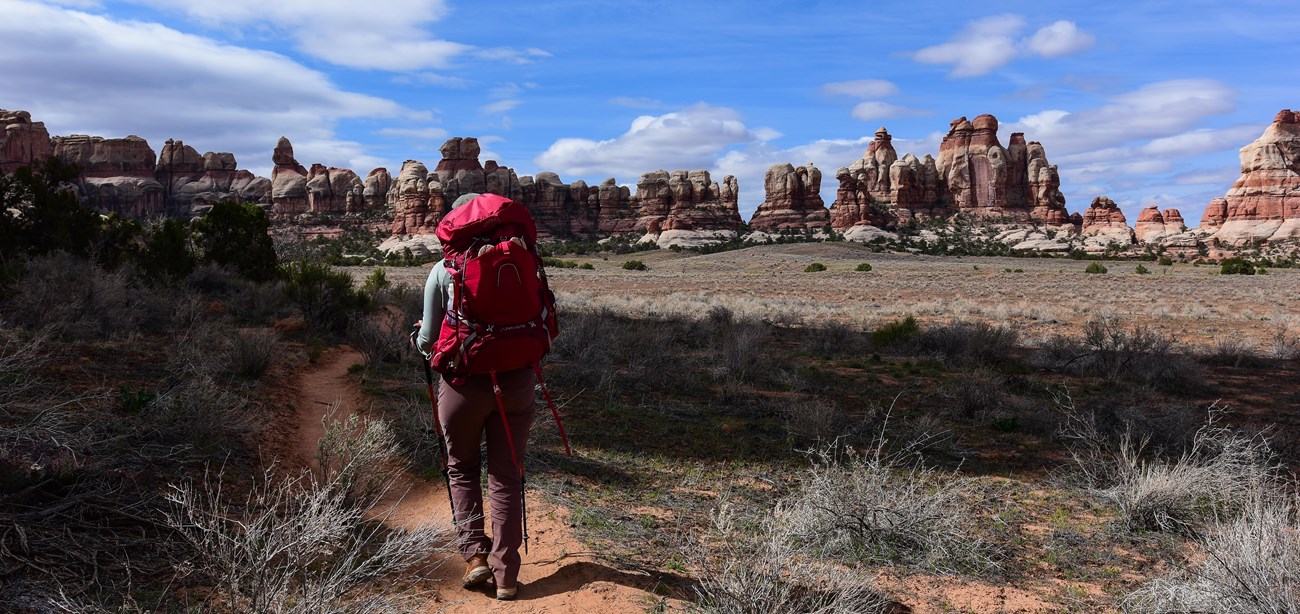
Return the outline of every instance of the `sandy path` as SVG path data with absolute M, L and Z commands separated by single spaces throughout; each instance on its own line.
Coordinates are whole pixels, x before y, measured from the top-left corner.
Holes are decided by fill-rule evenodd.
M 525 555 L 520 574 L 521 585 L 517 602 L 497 602 L 490 586 L 473 590 L 462 589 L 459 580 L 463 568 L 457 556 L 431 573 L 436 594 L 420 612 L 470 613 L 481 612 L 559 613 L 564 612 L 642 612 L 662 599 L 652 592 L 656 581 L 647 575 L 616 570 L 597 560 L 596 553 L 586 550 L 570 528 L 568 509 L 547 503 L 536 489 L 528 493 L 529 553 Z M 341 416 L 363 408 L 361 394 L 351 386 L 347 374 L 349 366 L 363 362 L 360 354 L 344 346 L 328 352 L 301 374 L 297 386 L 297 425 L 294 449 L 303 464 L 315 465 L 316 442 L 325 431 L 321 420 L 332 404 L 339 403 Z M 428 523 L 445 523 L 449 520 L 447 492 L 440 480 L 427 481 L 409 474 L 398 490 L 406 494 L 395 504 L 387 521 L 391 526 L 409 528 Z M 681 601 L 669 600 L 669 607 L 681 608 Z

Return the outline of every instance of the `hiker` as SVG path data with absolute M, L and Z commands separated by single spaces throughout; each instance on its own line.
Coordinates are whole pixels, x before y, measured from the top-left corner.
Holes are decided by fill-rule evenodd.
M 442 374 L 436 399 L 436 419 L 445 438 L 445 472 L 461 554 L 468 564 L 462 586 L 473 587 L 494 579 L 497 600 L 515 599 L 521 560 L 519 549 L 527 540 L 523 490 L 522 462 L 534 415 L 535 367 L 554 336 L 553 302 L 540 310 L 543 323 L 550 316 L 550 327 L 542 326 L 546 346 L 529 358 L 530 345 L 520 350 L 513 339 L 498 345 L 533 362 L 520 367 L 497 354 L 477 360 L 506 365 L 507 369 L 488 373 L 458 371 L 472 356 L 455 357 L 450 366 L 439 362 L 445 352 L 466 352 L 474 335 L 454 332 L 463 322 L 464 305 L 448 314 L 449 300 L 466 300 L 456 293 L 470 292 L 447 268 L 447 259 L 434 264 L 425 285 L 423 317 L 414 343 Z M 470 250 L 481 262 L 490 250 L 530 249 L 520 237 L 501 242 L 475 239 Z M 485 434 L 492 538 L 485 536 L 484 503 L 480 480 L 482 461 L 479 444 Z M 509 206 L 509 200 L 489 194 L 472 207 Z M 453 211 L 481 196 L 473 193 L 460 196 L 451 207 Z M 444 252 L 451 254 L 454 247 L 444 240 Z M 541 289 L 549 296 L 541 273 Z M 444 235 L 443 225 L 439 226 L 440 240 Z M 446 344 L 449 334 L 456 343 Z M 535 258 L 535 250 L 524 256 Z

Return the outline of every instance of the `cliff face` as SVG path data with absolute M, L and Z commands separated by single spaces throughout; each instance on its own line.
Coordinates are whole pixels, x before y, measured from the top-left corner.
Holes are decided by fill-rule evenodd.
M 940 145 L 938 158 L 918 158 L 910 154 L 899 159 L 886 129 L 880 128 L 862 159 L 836 172 L 840 185 L 830 213 L 832 226 L 840 230 L 860 223 L 886 228 L 902 221 L 945 217 L 960 213 L 982 218 L 994 218 L 1061 226 L 1070 224 L 1057 168 L 1048 163 L 1041 143 L 1025 141 L 1022 133 L 1012 133 L 1008 147 L 1003 147 L 997 139 L 998 121 L 991 115 L 982 115 L 969 122 L 964 116 L 954 120 Z
M 1300 240 L 1300 113 L 1283 109 L 1259 138 L 1240 150 L 1241 174 L 1222 199 L 1216 199 L 1207 207 L 1201 222 L 1201 229 L 1213 231 L 1211 238 L 1226 246 L 1245 246 L 1253 243 L 1293 241 Z
M 8 111 L 0 108 L 0 172 L 11 173 L 19 168 L 43 160 L 49 156 L 53 150 L 49 134 L 43 122 L 33 122 L 29 113 L 25 111 Z
M 153 173 L 161 185 L 168 213 L 177 214 L 199 213 L 217 202 L 234 199 L 246 202 L 259 202 L 265 199 L 271 190 L 271 180 L 254 175 L 246 170 L 239 170 L 234 154 L 207 152 L 201 156 L 194 148 L 179 140 L 167 140 L 160 154 Z

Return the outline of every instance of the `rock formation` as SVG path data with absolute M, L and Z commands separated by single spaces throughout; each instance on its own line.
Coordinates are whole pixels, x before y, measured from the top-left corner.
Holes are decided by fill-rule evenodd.
M 1284 109 L 1276 115 L 1272 123 L 1258 139 L 1240 150 L 1242 176 L 1237 179 L 1222 199 L 1215 199 L 1207 208 L 1201 222 L 1201 230 L 1213 230 L 1212 239 L 1223 245 L 1238 247 L 1256 243 L 1300 240 L 1300 113 Z
M 767 170 L 764 183 L 766 200 L 757 208 L 749 224 L 754 229 L 763 231 L 817 229 L 830 225 L 830 215 L 820 194 L 821 172 L 810 163 L 797 168 L 788 163 L 774 165 Z
M 43 160 L 49 156 L 53 151 L 48 131 L 42 122 L 33 122 L 28 111 L 8 111 L 0 108 L 0 173 L 12 173 L 18 168 Z
M 83 135 L 55 136 L 51 140 L 54 155 L 67 162 L 77 165 L 83 174 L 77 185 L 88 205 L 102 212 L 116 212 L 130 217 L 141 218 L 162 215 L 165 211 L 163 186 L 155 179 L 156 156 L 145 140 L 134 135 L 119 139 L 108 139 Z
M 1157 206 L 1148 206 L 1141 211 L 1134 227 L 1137 240 L 1143 243 L 1161 243 L 1167 238 L 1184 233 L 1186 229 L 1180 212 L 1176 209 L 1167 209 L 1162 213 Z
M 1005 149 L 997 139 L 998 121 L 991 115 L 981 115 L 970 122 L 963 116 L 950 123 L 950 130 L 941 143 L 938 158 L 918 158 L 910 154 L 899 159 L 892 145 L 892 138 L 884 128 L 878 130 L 864 157 L 836 173 L 840 186 L 830 212 L 832 227 L 843 229 L 862 224 L 889 227 L 905 221 L 947 217 L 958 213 L 1052 226 L 1068 226 L 1070 222 L 1056 167 L 1048 163 L 1041 143 L 1025 142 L 1023 133 L 1013 133 Z
M 1083 212 L 1081 234 L 1088 246 L 1104 248 L 1112 242 L 1121 246 L 1126 247 L 1135 243 L 1134 231 L 1128 226 L 1125 216 L 1114 201 L 1104 196 L 1097 196 L 1092 202 L 1087 210 Z
M 638 218 L 636 206 L 631 197 L 631 193 L 628 187 L 618 185 L 615 179 L 611 177 L 602 182 L 596 189 L 596 200 L 598 208 L 598 231 L 605 236 L 632 233 L 636 231 L 636 223 Z
M 363 198 L 367 209 L 380 209 L 387 205 L 387 196 L 393 184 L 393 179 L 387 168 L 379 167 L 370 171 L 363 183 Z
M 308 211 L 312 213 L 321 213 L 330 214 L 359 212 L 364 209 L 365 202 L 363 197 L 364 187 L 359 177 L 352 170 L 327 167 L 321 164 L 313 164 L 308 174 L 306 185 Z
M 398 176 L 387 194 L 387 200 L 394 213 L 393 235 L 434 235 L 438 222 L 447 209 L 442 186 L 435 176 L 431 177 L 425 165 L 415 160 L 407 160 L 403 164 Z
M 294 158 L 293 147 L 288 138 L 281 136 L 273 152 L 272 188 L 270 198 L 273 213 L 280 215 L 291 215 L 305 213 L 308 209 L 307 182 L 308 171 Z
M 215 203 L 230 200 L 245 202 L 260 202 L 267 197 L 271 189 L 271 181 L 265 178 L 257 177 L 247 170 L 238 170 L 234 154 L 208 152 L 200 156 L 194 148 L 176 140 L 167 140 L 161 152 L 153 175 L 163 187 L 163 198 L 168 214 L 184 215 L 201 213 Z

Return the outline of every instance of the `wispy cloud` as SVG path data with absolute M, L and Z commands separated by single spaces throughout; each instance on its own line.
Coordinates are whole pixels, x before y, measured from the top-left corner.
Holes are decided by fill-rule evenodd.
M 646 97 L 636 97 L 619 96 L 609 99 L 609 103 L 616 106 L 639 109 L 660 109 L 666 106 L 662 101 Z
M 521 104 L 521 100 L 515 99 L 506 99 L 497 101 L 483 106 L 479 108 L 480 113 L 487 115 L 506 113 L 515 108 Z
M 433 140 L 446 138 L 448 135 L 448 131 L 442 128 L 435 127 L 411 128 L 390 127 L 374 131 L 375 135 L 407 138 L 415 140 Z
M 1009 63 L 1018 56 L 1033 55 L 1044 57 L 1058 57 L 1078 53 L 1093 47 L 1095 36 L 1079 29 L 1074 22 L 1061 20 L 1040 28 L 1029 38 L 1017 39 L 1027 24 L 1022 16 L 1011 14 L 1004 14 L 971 21 L 948 42 L 920 49 L 912 54 L 912 59 L 923 63 L 952 65 L 951 77 L 972 77 L 984 75 Z
M 858 80 L 828 83 L 821 87 L 821 92 L 828 95 L 845 96 L 860 98 L 882 98 L 898 93 L 898 87 L 893 83 L 889 81 L 873 79 Z

